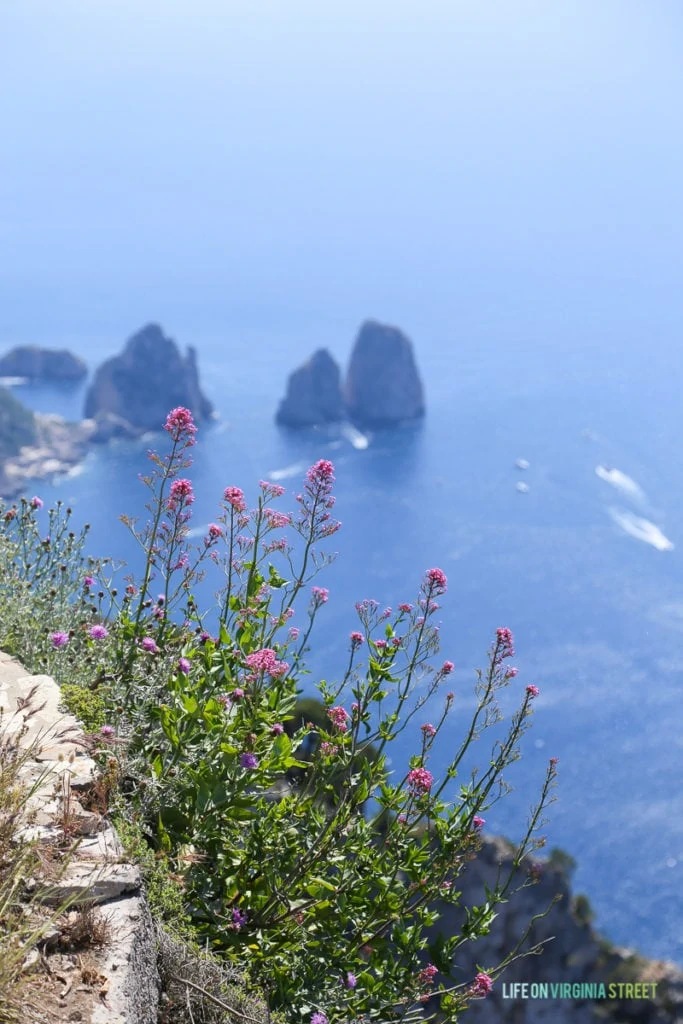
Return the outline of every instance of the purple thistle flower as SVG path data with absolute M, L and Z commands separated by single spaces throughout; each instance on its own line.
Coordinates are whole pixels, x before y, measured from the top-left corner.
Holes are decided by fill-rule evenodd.
M 101 640 L 107 638 L 109 634 L 107 628 L 100 624 L 95 624 L 88 629 L 88 634 L 92 640 Z
M 61 631 L 53 632 L 50 637 L 53 649 L 58 649 L 64 647 L 69 641 L 69 637 L 68 633 Z
M 251 769 L 257 768 L 259 763 L 257 756 L 250 752 L 245 752 L 240 755 L 240 765 L 242 768 Z
M 154 639 L 147 636 L 142 639 L 141 644 L 142 648 L 146 651 L 152 653 L 158 653 L 159 649 Z
M 191 666 L 191 662 L 186 657 L 181 657 L 178 662 L 178 671 L 185 675 L 189 674 Z

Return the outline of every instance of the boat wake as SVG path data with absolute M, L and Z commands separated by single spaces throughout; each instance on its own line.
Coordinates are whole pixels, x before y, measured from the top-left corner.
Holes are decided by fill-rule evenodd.
M 607 510 L 613 520 L 626 534 L 652 546 L 656 549 L 662 551 L 672 550 L 674 545 L 655 524 L 648 520 L 637 516 L 626 510 L 612 507 Z

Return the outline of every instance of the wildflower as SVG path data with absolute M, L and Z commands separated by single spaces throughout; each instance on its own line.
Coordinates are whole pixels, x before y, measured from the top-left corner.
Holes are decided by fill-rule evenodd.
M 246 510 L 247 506 L 243 492 L 239 487 L 231 486 L 224 489 L 224 498 L 226 502 L 231 505 L 234 510 L 238 512 L 242 512 Z
M 409 613 L 412 609 L 412 605 L 408 603 L 401 603 L 398 607 L 400 612 Z
M 210 523 L 208 527 L 208 536 L 212 539 L 216 539 L 221 536 L 223 532 L 220 526 L 214 523 Z
M 431 723 L 426 723 L 421 726 L 421 730 L 425 735 L 427 737 L 431 737 L 435 735 L 437 730 Z
M 513 666 L 506 668 L 505 675 L 505 679 L 510 679 L 515 677 L 518 673 L 518 669 Z
M 199 638 L 200 642 L 204 644 L 210 640 L 211 640 L 211 635 L 205 631 L 201 631 Z
M 422 985 L 426 985 L 433 984 L 434 978 L 438 974 L 438 970 L 434 965 L 430 963 L 418 973 L 418 982 Z
M 41 509 L 44 504 L 43 500 L 37 496 L 33 496 L 30 502 L 30 506 L 34 509 Z
M 470 995 L 484 997 L 491 991 L 493 985 L 493 981 L 489 975 L 481 971 L 476 977 L 470 989 Z
M 52 633 L 50 637 L 53 649 L 58 649 L 65 646 L 69 641 L 69 634 L 58 630 L 57 632 Z
M 391 644 L 396 648 L 400 647 L 403 641 L 403 638 L 399 637 L 393 637 L 391 640 Z
M 247 914 L 241 911 L 237 908 L 233 908 L 232 913 L 232 920 L 234 929 L 238 930 L 246 924 L 248 919 Z
M 254 753 L 246 752 L 240 755 L 240 765 L 242 768 L 251 769 L 258 767 L 259 762 L 257 757 Z
M 130 596 L 134 596 L 138 593 L 138 589 L 134 585 L 130 584 L 126 586 L 125 593 Z
M 358 631 L 354 631 L 350 633 L 351 646 L 355 648 L 359 646 L 364 642 L 364 638 L 362 634 Z
M 84 586 L 87 588 L 92 588 L 95 583 L 95 579 L 91 576 L 86 576 L 84 579 Z
M 185 675 L 187 675 L 190 671 L 191 666 L 191 662 L 186 657 L 181 657 L 178 662 L 178 671 Z
M 142 639 L 141 644 L 142 648 L 146 651 L 150 653 L 159 653 L 159 649 L 154 639 L 147 636 Z
M 288 633 L 291 640 L 295 641 L 299 638 L 300 631 L 299 627 L 293 626 L 289 628 Z
M 185 478 L 181 478 L 173 481 L 170 490 L 170 497 L 171 501 L 184 500 L 187 505 L 191 504 L 194 500 L 193 488 L 191 481 Z
M 241 700 L 245 694 L 244 690 L 238 687 L 233 690 L 231 695 L 233 700 Z
M 189 409 L 179 406 L 169 412 L 163 429 L 170 433 L 175 441 L 177 441 L 184 437 L 188 444 L 194 444 L 194 436 L 198 430 L 194 423 L 192 414 Z
M 485 819 L 478 815 L 475 815 L 473 819 L 473 824 L 476 829 L 481 829 L 486 824 Z
M 329 598 L 329 590 L 323 587 L 313 586 L 312 588 L 312 600 L 315 606 L 318 607 L 326 603 Z
M 312 1015 L 311 1019 L 310 1024 L 328 1024 L 328 1018 L 323 1012 L 317 1012 Z
M 217 701 L 226 711 L 232 707 L 232 700 L 228 694 L 222 694 L 217 697 Z
M 549 761 L 549 762 L 551 766 L 555 766 L 559 763 L 559 758 L 557 757 L 551 757 Z
M 100 640 L 108 637 L 108 630 L 102 624 L 93 624 L 88 631 L 90 638 L 94 640 Z
M 327 715 L 340 732 L 347 732 L 347 727 L 346 723 L 349 718 L 348 712 L 341 705 L 328 709 Z
M 357 979 L 355 975 L 351 972 L 347 972 L 346 976 L 342 980 L 342 982 L 346 988 L 351 989 L 355 989 L 357 985 Z
M 260 480 L 259 485 L 267 497 L 281 497 L 285 492 L 285 488 L 281 485 L 268 482 L 264 480 Z
M 100 732 L 101 736 L 107 739 L 111 737 L 115 734 L 115 729 L 110 725 L 106 724 L 101 727 Z
M 453 671 L 454 667 L 454 663 L 448 660 L 442 665 L 441 672 L 442 675 L 448 675 Z
M 426 571 L 426 584 L 427 588 L 437 594 L 442 594 L 446 592 L 447 588 L 447 578 L 444 572 L 438 568 L 433 568 Z
M 515 655 L 514 646 L 514 640 L 513 635 L 510 629 L 506 627 L 501 627 L 496 630 L 496 662 Z
M 275 723 L 271 728 L 271 734 L 277 736 L 284 734 L 284 726 L 280 723 Z
M 384 639 L 380 639 L 376 641 L 375 640 L 374 644 L 377 649 L 383 651 L 387 646 L 387 641 Z
M 407 777 L 409 788 L 413 794 L 418 796 L 429 792 L 433 783 L 433 777 L 430 771 L 422 767 L 413 769 L 409 772 Z
M 320 745 L 320 751 L 323 756 L 331 756 L 335 755 L 338 751 L 338 747 L 334 744 L 327 741 L 323 741 Z
M 308 469 L 306 476 L 308 481 L 314 485 L 329 488 L 335 482 L 334 471 L 334 466 L 332 462 L 328 460 L 321 459 Z
M 291 515 L 269 508 L 265 509 L 265 516 L 269 527 L 273 529 L 279 528 L 283 528 L 289 525 L 291 521 Z
M 532 699 L 539 695 L 540 691 L 538 687 L 532 684 L 531 684 L 526 687 L 526 691 L 530 698 Z

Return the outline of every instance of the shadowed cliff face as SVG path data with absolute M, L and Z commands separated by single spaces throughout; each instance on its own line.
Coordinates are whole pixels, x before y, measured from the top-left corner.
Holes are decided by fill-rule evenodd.
M 355 343 L 344 386 L 344 396 L 348 418 L 362 426 L 381 426 L 421 417 L 425 411 L 422 383 L 416 365 L 411 341 L 399 329 L 368 320 L 362 326 Z
M 118 418 L 138 433 L 148 430 L 160 430 L 170 409 L 180 405 L 188 407 L 198 421 L 211 415 L 212 406 L 200 389 L 194 348 L 189 348 L 187 354 L 183 355 L 174 341 L 165 335 L 158 325 L 151 323 L 129 339 L 122 354 L 106 361 L 97 370 L 86 397 L 84 414 L 86 418 L 107 419 Z

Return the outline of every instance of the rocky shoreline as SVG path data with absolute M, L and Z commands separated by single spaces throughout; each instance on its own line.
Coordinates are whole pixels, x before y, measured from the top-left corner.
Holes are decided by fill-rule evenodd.
M 48 480 L 66 473 L 81 463 L 89 450 L 98 426 L 94 420 L 86 420 L 76 423 L 71 423 L 56 415 L 35 413 L 36 443 L 23 446 L 17 454 L 6 459 L 0 468 L 0 497 L 5 500 L 16 498 L 26 491 L 27 484 L 32 481 Z

